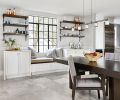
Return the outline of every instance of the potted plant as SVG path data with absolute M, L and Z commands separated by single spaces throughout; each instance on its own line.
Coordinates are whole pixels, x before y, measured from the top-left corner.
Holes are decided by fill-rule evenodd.
M 4 43 L 8 46 L 8 50 L 14 50 L 14 46 L 16 42 L 15 39 L 13 39 L 9 38 L 7 41 L 5 38 Z

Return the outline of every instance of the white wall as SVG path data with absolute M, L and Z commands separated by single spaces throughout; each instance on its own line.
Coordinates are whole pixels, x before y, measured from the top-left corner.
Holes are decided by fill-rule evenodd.
M 0 11 L 0 76 L 2 74 L 3 68 L 3 52 L 6 48 L 6 47 L 3 41 L 3 30 L 2 26 L 3 22 L 3 17 L 2 16 L 5 11 L 7 8 L 1 8 Z M 56 18 L 57 17 L 58 19 L 58 16 L 53 14 L 38 12 L 28 11 L 17 9 L 17 14 L 20 15 L 27 15 L 25 16 L 32 15 L 44 16 L 48 17 L 46 16 L 51 17 L 55 17 Z M 25 49 L 26 48 L 28 47 L 28 40 L 29 39 L 25 40 L 25 36 L 7 36 L 6 39 L 10 37 L 13 37 L 11 38 L 16 39 L 16 44 L 21 46 L 21 47 Z
M 80 39 L 81 45 L 82 43 L 82 48 L 87 49 L 89 49 L 94 50 L 95 48 L 95 27 L 93 25 L 89 25 L 89 28 L 87 29 L 84 30 L 86 31 L 82 31 L 81 34 L 86 37 Z M 79 42 L 79 38 L 75 38 L 67 37 L 68 38 L 64 37 L 62 38 L 61 39 L 61 40 L 59 44 L 59 46 L 63 47 L 67 48 L 65 47 L 69 48 L 69 43 L 71 42 L 78 43 Z M 74 20 L 74 16 L 69 17 L 71 16 L 65 16 L 63 17 L 59 20 L 64 20 L 62 19 L 67 20 Z M 86 17 L 85 20 L 86 22 L 90 22 L 91 17 L 90 19 L 90 17 Z M 71 31 L 65 31 L 63 32 L 70 33 L 71 33 L 71 32 Z M 79 32 L 73 32 L 72 31 L 73 34 L 76 33 L 75 34 Z M 81 20 L 82 22 L 82 19 Z
M 98 49 L 104 49 L 105 47 L 105 43 L 104 45 L 105 41 L 105 36 L 104 32 L 105 34 L 104 29 L 104 22 L 100 22 L 99 24 L 98 22 L 98 27 L 96 27 L 95 41 L 95 48 Z M 100 20 L 104 19 L 104 16 L 100 14 L 97 14 L 96 16 L 96 20 Z
M 68 47 L 70 41 L 71 42 L 78 42 L 79 40 L 80 39 L 72 38 L 62 38 L 62 40 L 60 41 L 59 34 L 59 21 L 64 19 L 68 20 L 66 19 L 70 20 L 74 20 L 74 17 L 72 16 L 60 16 L 48 13 L 39 12 L 35 12 L 31 11 L 21 10 L 17 9 L 17 14 L 25 15 L 29 16 L 27 15 L 32 15 L 51 17 L 58 18 L 58 41 L 59 41 L 58 44 L 58 46 L 64 47 Z M 83 46 L 83 48 L 92 49 L 92 51 L 95 47 L 95 40 L 94 42 L 95 38 L 94 36 L 95 34 L 95 30 L 93 26 L 90 26 L 89 29 L 85 30 L 83 33 L 85 36 L 85 38 L 81 39 L 81 42 Z M 3 68 L 3 52 L 5 49 L 6 48 L 2 40 L 3 38 L 3 30 L 0 28 L 0 75 L 1 75 Z M 22 48 L 26 48 L 28 45 L 28 38 L 26 41 L 24 36 L 12 36 L 12 38 L 15 38 L 18 45 L 19 44 Z M 2 23 L 3 23 L 2 21 L 3 17 L 2 19 L 2 14 L 5 12 L 6 8 L 2 8 L 0 11 L 0 27 L 1 27 L 2 27 Z M 85 18 L 88 20 L 89 20 L 89 18 Z

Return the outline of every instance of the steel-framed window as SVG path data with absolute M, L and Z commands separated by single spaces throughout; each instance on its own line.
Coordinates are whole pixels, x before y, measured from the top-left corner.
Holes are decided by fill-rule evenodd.
M 51 48 L 55 48 L 57 45 L 57 19 L 55 18 L 42 17 L 36 16 L 29 16 L 29 46 L 33 48 L 38 52 L 45 52 L 47 50 Z

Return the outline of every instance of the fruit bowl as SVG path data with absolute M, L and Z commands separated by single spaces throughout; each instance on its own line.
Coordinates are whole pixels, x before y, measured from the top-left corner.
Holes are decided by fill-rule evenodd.
M 84 55 L 89 61 L 93 61 L 96 62 L 98 58 L 99 59 L 102 55 L 102 53 L 97 52 L 93 52 L 91 53 L 85 53 Z

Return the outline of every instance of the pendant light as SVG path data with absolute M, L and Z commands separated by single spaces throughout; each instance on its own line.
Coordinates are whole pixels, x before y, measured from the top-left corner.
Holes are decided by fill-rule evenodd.
M 108 20 L 106 20 L 105 23 L 105 25 L 109 25 L 110 24 Z
M 96 21 L 93 21 L 93 0 L 91 0 L 91 21 L 90 22 L 85 24 L 85 28 L 88 28 L 89 23 L 90 24 L 94 24 L 95 27 L 98 27 L 98 23 L 100 22 L 104 22 L 106 24 L 104 25 L 109 25 L 109 20 L 108 19 L 104 19 Z M 83 0 L 83 1 L 84 1 L 85 0 Z M 83 4 L 84 4 L 84 3 L 83 2 Z
M 85 9 L 84 8 L 85 4 L 84 0 L 83 1 L 83 22 L 85 22 Z M 84 28 L 84 29 L 88 29 L 89 28 L 88 24 L 85 23 Z

